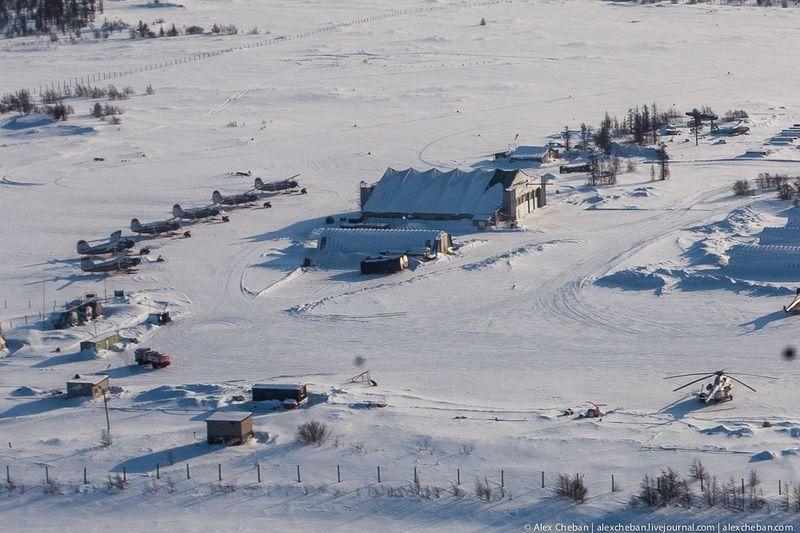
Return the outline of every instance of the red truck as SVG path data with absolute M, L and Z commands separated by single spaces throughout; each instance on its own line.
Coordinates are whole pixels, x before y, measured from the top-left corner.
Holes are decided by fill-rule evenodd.
M 169 366 L 171 363 L 171 359 L 169 355 L 147 348 L 139 348 L 134 351 L 135 361 L 138 365 L 142 366 L 151 364 L 153 369 L 163 368 Z

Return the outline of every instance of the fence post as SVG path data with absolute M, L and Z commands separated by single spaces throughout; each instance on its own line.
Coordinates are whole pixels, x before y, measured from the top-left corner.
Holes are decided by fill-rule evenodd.
M 84 484 L 88 484 L 87 477 L 87 468 L 85 465 L 83 471 Z
M 340 483 L 341 483 L 340 467 L 341 466 L 337 465 L 337 482 Z
M 160 466 L 158 462 L 156 466 L 156 471 L 157 479 L 160 479 Z
M 504 471 L 505 470 L 501 469 L 501 487 L 504 487 Z
M 47 465 L 45 465 L 45 469 L 46 483 L 50 484 L 49 483 L 49 470 Z
M 123 467 L 123 481 L 126 482 L 127 480 L 127 474 L 126 467 Z
M 780 479 L 778 483 L 779 495 L 782 495 L 782 482 Z
M 186 472 L 187 480 L 191 479 L 190 474 L 190 467 L 188 461 L 186 464 Z
M 296 471 L 297 473 L 297 482 L 299 483 L 301 482 L 300 469 L 300 465 L 297 465 Z
M 6 465 L 6 477 L 7 483 L 11 483 L 10 473 L 10 469 L 9 465 Z
M 541 471 L 541 488 L 544 488 L 545 486 L 545 475 L 544 471 Z
M 221 483 L 222 479 L 222 476 L 221 463 L 218 463 L 218 479 Z
M 459 487 L 461 483 L 460 476 L 460 468 L 458 468 L 457 471 L 457 484 Z
M 381 483 L 381 470 L 379 465 L 377 468 L 377 475 L 378 483 Z
M 611 489 L 612 493 L 616 491 L 615 488 L 615 483 L 614 474 L 611 474 Z
M 744 495 L 745 491 L 745 487 L 744 478 L 742 478 L 741 481 L 742 495 Z
M 705 476 L 700 476 L 701 493 L 703 490 L 704 492 L 704 481 L 703 477 Z
M 418 467 L 414 466 L 414 484 L 419 483 L 418 478 L 417 468 Z
M 261 471 L 260 464 L 256 463 L 257 469 L 257 477 L 258 483 L 261 483 Z

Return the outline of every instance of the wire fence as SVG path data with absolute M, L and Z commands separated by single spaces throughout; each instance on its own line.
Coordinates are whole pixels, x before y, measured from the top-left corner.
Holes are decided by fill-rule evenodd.
M 251 465 L 214 463 L 155 463 L 150 470 L 138 466 L 132 470 L 123 465 L 108 472 L 93 466 L 73 465 L 68 469 L 46 464 L 32 465 L 28 464 L 4 465 L 0 489 L 10 493 L 17 491 L 40 490 L 45 494 L 79 493 L 87 488 L 105 488 L 115 491 L 136 488 L 152 493 L 162 491 L 196 494 L 201 487 L 209 487 L 211 492 L 228 493 L 240 488 L 256 489 L 262 487 L 266 494 L 288 495 L 293 487 L 299 487 L 302 495 L 311 496 L 332 492 L 337 497 L 367 491 L 368 496 L 419 496 L 427 498 L 439 498 L 447 495 L 501 505 L 505 502 L 563 496 L 564 479 L 574 479 L 587 489 L 585 496 L 579 499 L 564 498 L 562 504 L 568 506 L 609 497 L 618 497 L 618 501 L 633 501 L 639 493 L 641 480 L 626 479 L 615 474 L 589 480 L 582 474 L 562 474 L 543 471 L 536 472 L 495 469 L 491 471 L 473 471 L 456 468 L 444 473 L 442 467 L 392 465 L 388 468 L 380 466 L 330 464 L 320 469 L 319 463 L 310 468 L 300 464 L 255 463 Z M 726 503 L 713 503 L 733 511 L 756 510 L 800 512 L 800 487 L 777 479 L 770 486 L 759 484 L 757 497 L 744 477 L 736 481 L 736 488 Z M 701 490 L 689 499 L 689 507 L 710 507 L 706 500 L 707 480 L 704 488 L 702 479 L 696 482 Z M 750 507 L 754 502 L 761 504 L 756 508 Z
M 71 96 L 76 87 L 111 81 L 136 74 L 158 71 L 181 65 L 218 57 L 234 52 L 264 47 L 336 31 L 350 27 L 408 15 L 429 14 L 434 12 L 471 7 L 491 6 L 501 4 L 529 3 L 533 0 L 482 0 L 470 2 L 465 1 L 442 5 L 421 7 L 399 10 L 392 10 L 379 14 L 327 25 L 311 30 L 273 37 L 238 46 L 191 54 L 132 68 L 91 73 L 80 76 L 74 76 L 28 87 L 20 87 L 40 99 L 46 94 L 50 97 L 61 95 L 63 97 Z
M 80 295 L 71 299 L 44 299 L 37 301 L 28 298 L 27 303 L 18 301 L 10 303 L 5 299 L 0 302 L 0 314 L 2 318 L 0 322 L 0 330 L 8 332 L 16 328 L 31 326 L 35 325 L 40 329 L 48 330 L 53 328 L 53 313 L 63 312 L 74 308 L 86 299 L 86 295 Z M 96 294 L 89 299 L 105 304 L 121 300 L 116 296 L 106 294 Z M 101 316 L 92 318 L 93 323 L 104 318 Z

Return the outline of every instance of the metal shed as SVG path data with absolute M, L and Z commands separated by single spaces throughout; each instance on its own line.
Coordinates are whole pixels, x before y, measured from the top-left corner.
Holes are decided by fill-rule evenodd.
M 252 397 L 253 401 L 263 401 L 276 400 L 280 401 L 289 400 L 294 400 L 299 403 L 307 398 L 307 392 L 306 385 L 284 384 L 254 384 L 252 390 Z
M 93 399 L 99 398 L 103 395 L 104 391 L 108 390 L 109 384 L 109 377 L 104 375 L 97 375 L 83 376 L 76 374 L 73 378 L 67 381 L 67 397 L 89 397 Z
M 225 412 L 214 412 L 206 419 L 207 429 L 207 439 L 210 444 L 222 443 L 230 445 L 241 444 L 245 442 L 253 436 L 253 425 L 252 412 L 238 411 L 229 411 Z
M 113 333 L 105 337 L 82 341 L 81 340 L 80 347 L 81 351 L 86 350 L 97 351 L 110 349 L 115 344 L 121 342 L 121 338 L 118 333 Z

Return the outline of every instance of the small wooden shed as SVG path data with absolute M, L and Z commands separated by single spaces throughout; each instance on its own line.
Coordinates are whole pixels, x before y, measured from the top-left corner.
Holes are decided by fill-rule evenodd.
M 121 338 L 118 333 L 113 333 L 105 337 L 92 339 L 91 340 L 81 341 L 80 346 L 81 351 L 88 350 L 96 352 L 100 350 L 108 350 L 115 344 L 121 342 Z
M 307 398 L 307 392 L 306 385 L 280 384 L 254 384 L 252 390 L 252 397 L 253 401 L 263 401 L 276 400 L 280 401 L 289 400 L 294 400 L 299 403 Z
M 73 378 L 67 381 L 67 397 L 89 397 L 93 399 L 100 398 L 109 387 L 109 377 L 104 375 L 95 375 L 83 376 L 76 374 Z
M 223 443 L 229 445 L 235 445 L 244 443 L 253 436 L 253 425 L 252 412 L 238 411 L 227 411 L 225 412 L 214 412 L 206 419 L 207 429 L 207 437 L 208 443 L 212 444 Z

